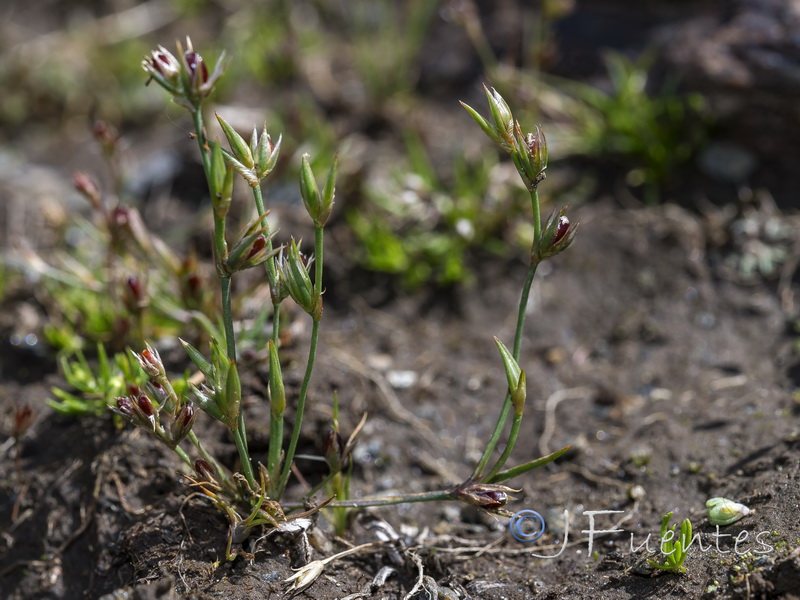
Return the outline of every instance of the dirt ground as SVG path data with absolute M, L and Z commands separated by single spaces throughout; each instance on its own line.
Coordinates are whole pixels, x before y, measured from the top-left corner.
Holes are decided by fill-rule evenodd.
M 773 285 L 746 285 L 724 278 L 707 249 L 708 223 L 674 206 L 628 211 L 600 203 L 581 210 L 581 238 L 535 285 L 522 357 L 528 376 L 531 407 L 515 457 L 520 460 L 570 444 L 574 449 L 556 464 L 521 478 L 512 510 L 535 509 L 548 521 L 546 535 L 531 546 L 515 541 L 502 518 L 487 517 L 461 505 L 412 505 L 364 511 L 356 518 L 348 541 L 334 540 L 323 520 L 311 555 L 318 559 L 353 544 L 382 539 L 376 524 L 386 520 L 399 537 L 387 547 L 335 562 L 306 594 L 311 598 L 374 597 L 401 598 L 413 588 L 419 569 L 454 598 L 790 598 L 800 585 L 799 473 L 795 341 Z M 16 472 L 10 444 L 3 445 L 3 598 L 280 598 L 284 580 L 299 560 L 296 540 L 264 539 L 251 547 L 255 560 L 223 561 L 226 524 L 221 515 L 178 482 L 178 463 L 137 432 L 116 433 L 108 420 L 72 420 L 50 413 L 41 405 L 56 375 L 17 364 L 18 378 L 4 373 L 3 402 L 30 401 L 40 414 L 22 446 L 21 471 Z M 416 296 L 375 308 L 343 289 L 331 291 L 315 399 L 337 388 L 346 410 L 345 431 L 366 411 L 370 414 L 361 439 L 354 481 L 359 494 L 430 490 L 464 479 L 492 425 L 503 393 L 503 376 L 490 335 L 510 338 L 521 265 L 488 260 L 480 264 L 479 284 L 446 300 Z M 643 563 L 647 533 L 657 539 L 661 516 L 668 511 L 693 522 L 704 548 L 690 550 L 686 575 L 654 574 Z M 704 501 L 722 495 L 746 504 L 753 513 L 718 532 L 706 522 Z M 304 443 L 306 453 L 318 453 L 327 415 L 319 408 L 311 411 Z M 595 516 L 594 528 L 623 530 L 588 541 L 588 511 L 619 511 Z M 248 402 L 248 419 L 257 424 L 267 409 L 254 391 Z M 393 570 L 383 586 L 370 593 L 370 583 L 384 566 Z M 233 460 L 234 446 L 220 434 L 221 455 Z M 396 390 L 390 383 L 411 372 L 413 385 Z M 252 431 L 256 456 L 265 430 Z M 9 313 L 21 299 L 10 300 L 3 311 Z M 15 358 L 6 345 L 3 364 Z
M 569 214 L 582 224 L 573 247 L 541 268 L 534 284 L 520 363 L 527 373 L 528 401 L 522 432 L 510 465 L 571 445 L 571 450 L 554 463 L 510 482 L 519 489 L 508 509 L 537 511 L 546 519 L 546 534 L 531 544 L 515 540 L 505 520 L 456 503 L 411 504 L 353 512 L 348 536 L 338 539 L 322 516 L 308 536 L 251 537 L 245 547 L 255 558 L 226 562 L 227 520 L 180 480 L 180 461 L 139 431 L 116 429 L 110 419 L 63 417 L 46 406 L 51 386 L 63 384 L 53 356 L 40 345 L 12 343 L 14 334 L 41 333 L 45 315 L 35 289 L 25 284 L 9 289 L 0 307 L 0 431 L 11 431 L 14 407 L 26 402 L 34 408 L 34 423 L 17 448 L 10 437 L 0 441 L 0 596 L 3 600 L 283 598 L 293 569 L 363 543 L 375 545 L 327 565 L 322 576 L 298 598 L 474 599 L 800 599 L 800 361 L 796 323 L 800 227 L 794 195 L 776 195 L 779 209 L 766 190 L 798 188 L 764 167 L 752 196 L 736 201 L 735 188 L 689 177 L 661 206 L 642 207 L 611 184 Z M 296 466 L 311 481 L 323 474 L 319 463 L 302 456 L 319 456 L 331 416 L 330 397 L 337 390 L 346 434 L 368 413 L 354 457 L 353 497 L 442 489 L 465 479 L 480 456 L 502 402 L 507 383 L 492 336 L 512 341 L 519 293 L 526 269 L 521 259 L 478 252 L 468 258 L 476 281 L 444 290 L 432 287 L 401 295 L 395 280 L 363 271 L 347 259 L 352 238 L 341 221 L 331 226 L 320 355 Z M 689 554 L 684 575 L 655 572 L 645 560 L 657 551 L 661 517 L 671 510 L 674 521 L 689 518 L 699 536 Z M 245 407 L 254 458 L 265 461 L 267 446 L 266 366 L 262 361 L 245 380 Z M 717 528 L 708 523 L 704 502 L 719 495 L 746 504 L 752 512 L 737 523 Z M 298 314 L 285 368 L 290 394 L 298 389 L 309 333 Z M 45 151 L 56 139 L 32 142 L 31 154 L 57 171 L 63 182 L 92 156 L 81 152 L 55 159 Z M 200 417 L 197 426 L 218 457 L 234 468 L 238 454 L 227 433 Z M 437 98 L 431 126 L 466 128 L 453 98 Z M 748 266 L 781 255 L 779 267 L 767 275 L 749 273 Z M 778 140 L 784 165 L 798 152 L 790 140 Z M 153 144 L 149 127 L 131 133 L 132 143 Z M 696 201 L 698 197 L 729 197 L 725 207 Z M 295 479 L 286 496 L 299 501 L 304 489 Z M 290 223 L 302 218 L 284 206 Z

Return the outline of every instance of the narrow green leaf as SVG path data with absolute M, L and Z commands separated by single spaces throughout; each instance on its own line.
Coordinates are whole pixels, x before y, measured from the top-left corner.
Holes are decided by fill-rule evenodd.
M 555 460 L 569 450 L 572 446 L 567 446 L 550 454 L 499 473 L 498 473 L 485 483 L 497 483 L 508 480 L 545 465 Z
M 111 377 L 111 373 L 107 354 L 103 345 L 104 344 L 97 343 L 97 348 L 99 364 L 99 373 L 101 378 L 104 382 L 108 382 Z

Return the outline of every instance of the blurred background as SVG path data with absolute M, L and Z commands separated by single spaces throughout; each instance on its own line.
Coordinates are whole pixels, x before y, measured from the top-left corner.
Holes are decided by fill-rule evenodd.
M 37 3 L 7 0 L 0 9 L 0 242 L 5 258 L 0 276 L 0 291 L 9 290 L 21 270 L 30 278 L 75 277 L 93 236 L 72 219 L 89 211 L 88 202 L 73 190 L 72 175 L 78 169 L 96 178 L 112 202 L 139 208 L 147 227 L 171 246 L 207 259 L 209 207 L 188 113 L 170 102 L 156 85 L 147 86 L 140 60 L 160 44 L 171 50 L 188 35 L 211 67 L 224 50 L 228 69 L 212 100 L 212 107 L 244 134 L 265 123 L 273 138 L 283 135 L 282 157 L 265 193 L 278 218 L 290 219 L 299 200 L 296 177 L 300 156 L 309 151 L 319 173 L 339 153 L 337 208 L 331 226 L 333 275 L 356 272 L 367 287 L 381 280 L 389 291 L 471 284 L 475 255 L 522 256 L 531 239 L 526 196 L 509 161 L 487 140 L 458 103 L 461 99 L 486 114 L 483 82 L 503 93 L 526 131 L 540 123 L 551 148 L 547 182 L 541 189 L 546 213 L 556 206 L 606 202 L 624 208 L 674 203 L 703 216 L 715 247 L 742 246 L 730 268 L 735 277 L 779 276 L 781 266 L 796 253 L 793 231 L 782 216 L 797 207 L 800 64 L 800 6 L 780 0 L 582 0 L 265 0 L 258 2 L 239 0 L 50 0 Z M 67 249 L 55 271 L 41 252 Z

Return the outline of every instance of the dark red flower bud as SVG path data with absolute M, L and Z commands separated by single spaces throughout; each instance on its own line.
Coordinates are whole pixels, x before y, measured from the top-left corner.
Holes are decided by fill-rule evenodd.
M 124 416 L 129 418 L 133 418 L 136 414 L 135 409 L 133 403 L 129 397 L 116 397 L 116 404 L 117 412 Z
M 554 237 L 551 246 L 555 246 L 566 235 L 569 230 L 570 224 L 569 219 L 563 215 L 559 217 Z
M 119 138 L 119 134 L 116 128 L 99 119 L 95 124 L 93 128 L 94 137 L 98 142 L 103 150 L 107 155 L 111 155 L 116 151 Z
M 184 55 L 185 62 L 188 70 L 189 70 L 192 80 L 201 85 L 208 81 L 208 69 L 199 53 L 192 51 L 187 51 Z
M 149 348 L 142 351 L 141 355 L 149 365 L 158 366 L 158 363 L 152 351 Z
M 111 214 L 111 219 L 113 226 L 120 229 L 125 227 L 129 224 L 130 220 L 130 216 L 129 211 L 127 207 L 122 206 L 114 209 Z
M 124 339 L 128 336 L 130 332 L 132 327 L 131 320 L 125 317 L 120 317 L 114 320 L 113 329 L 115 338 L 119 340 Z
M 484 500 L 482 506 L 487 509 L 495 509 L 500 508 L 506 504 L 508 499 L 507 494 L 501 491 L 486 491 L 477 495 Z
M 532 263 L 537 263 L 554 256 L 562 252 L 570 246 L 575 236 L 578 224 L 572 224 L 566 215 L 566 207 L 564 207 L 551 215 L 542 228 L 540 237 L 532 248 L 531 257 Z
M 163 403 L 167 399 L 168 395 L 166 389 L 159 383 L 151 380 L 148 384 L 148 389 L 156 399 L 159 403 Z
M 158 352 L 148 344 L 145 349 L 139 354 L 134 353 L 134 356 L 145 373 L 150 377 L 151 381 L 156 382 L 166 377 L 165 368 Z
M 187 283 L 189 290 L 193 295 L 197 295 L 201 289 L 202 286 L 200 277 L 195 273 L 191 273 L 187 278 Z
M 266 239 L 263 235 L 256 238 L 253 243 L 247 255 L 247 260 L 252 258 L 259 252 L 266 247 Z
M 101 201 L 101 194 L 98 186 L 94 179 L 87 174 L 82 172 L 76 172 L 73 177 L 73 184 L 76 190 L 86 198 L 87 198 L 94 208 L 99 208 Z
M 343 438 L 338 431 L 330 430 L 326 438 L 324 444 L 325 459 L 331 472 L 335 473 L 343 470 L 347 468 L 347 461 L 348 457 L 345 456 L 345 443 Z
M 181 408 L 176 419 L 178 421 L 185 427 L 191 424 L 196 414 L 195 409 L 193 405 L 189 403 L 185 403 Z
M 138 396 L 136 400 L 137 405 L 143 414 L 149 419 L 155 416 L 155 409 L 152 403 L 148 397 L 142 394 L 143 395 Z
M 215 471 L 212 465 L 208 461 L 201 459 L 197 459 L 194 464 L 195 471 L 198 477 L 201 481 L 214 482 L 216 481 L 214 475 L 215 475 Z
M 197 414 L 193 405 L 189 403 L 184 403 L 175 416 L 170 428 L 172 443 L 176 445 L 190 432 Z
M 139 280 L 134 276 L 129 276 L 127 279 L 126 284 L 131 295 L 137 302 L 141 302 L 144 297 L 144 292 L 143 287 Z
M 155 51 L 152 55 L 152 65 L 161 75 L 170 76 L 174 73 L 174 58 L 168 52 L 162 51 Z
M 19 438 L 29 429 L 33 422 L 33 412 L 28 404 L 24 403 L 16 409 L 13 432 L 12 437 Z
M 454 491 L 455 499 L 486 510 L 498 510 L 505 506 L 509 498 L 507 494 L 509 492 L 519 491 L 502 485 L 496 484 L 467 483 L 459 485 Z

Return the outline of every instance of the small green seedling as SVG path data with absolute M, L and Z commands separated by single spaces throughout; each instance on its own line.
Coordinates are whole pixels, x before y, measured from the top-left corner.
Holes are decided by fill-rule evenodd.
M 664 556 L 664 562 L 660 563 L 648 559 L 648 563 L 653 567 L 674 573 L 682 573 L 686 571 L 684 564 L 687 555 L 687 551 L 692 539 L 692 527 L 691 523 L 688 519 L 684 519 L 681 524 L 680 533 L 677 540 L 675 538 L 677 525 L 673 525 L 669 529 L 669 523 L 673 513 L 669 511 L 662 519 L 660 535 L 661 545 L 661 551 Z
M 114 404 L 116 397 L 125 394 L 129 384 L 143 386 L 146 380 L 143 372 L 130 359 L 126 353 L 115 354 L 109 359 L 103 344 L 97 344 L 97 366 L 93 367 L 79 349 L 71 357 L 60 356 L 61 369 L 70 389 L 54 387 L 51 391 L 56 398 L 48 400 L 48 404 L 57 411 L 63 414 L 76 416 L 81 415 L 101 415 L 108 412 L 108 408 Z

